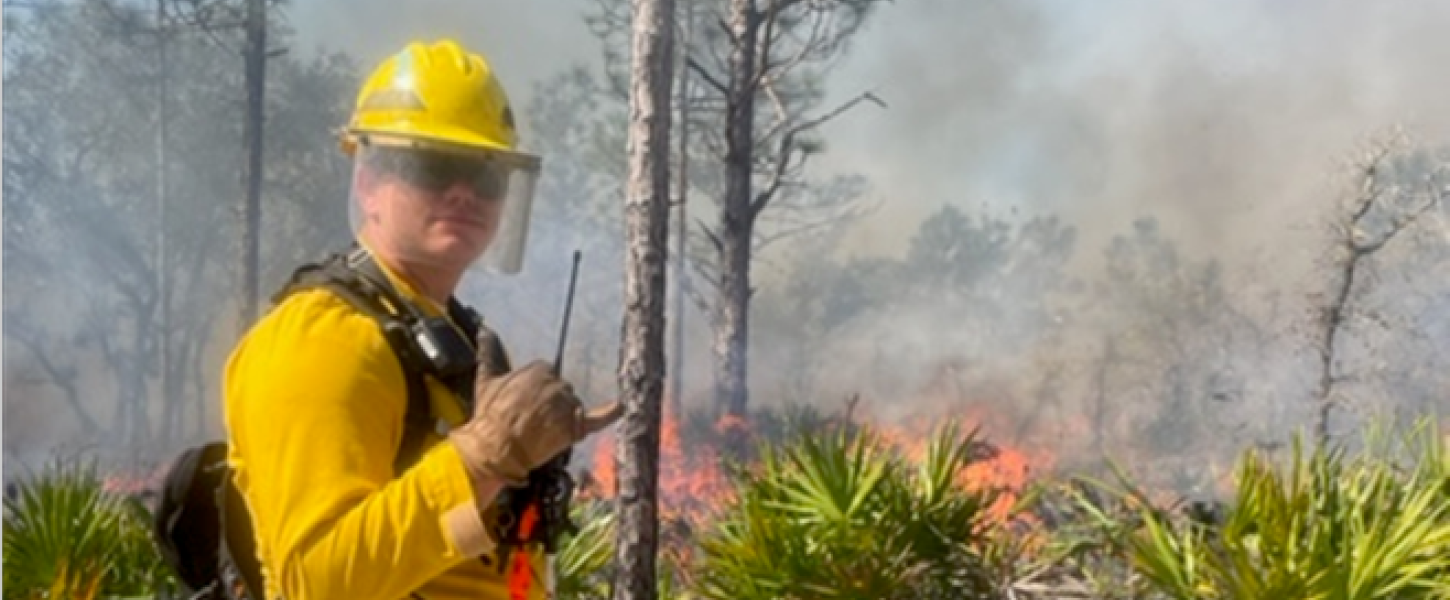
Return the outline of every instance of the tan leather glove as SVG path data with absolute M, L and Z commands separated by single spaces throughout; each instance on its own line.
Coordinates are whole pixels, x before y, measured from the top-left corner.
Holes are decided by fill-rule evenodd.
M 572 445 L 614 422 L 622 413 L 622 406 L 616 401 L 587 412 L 568 383 L 556 376 L 548 362 L 537 361 L 507 373 L 499 373 L 500 357 L 492 355 L 502 349 L 494 333 L 483 327 L 478 335 L 479 367 L 474 390 L 475 412 L 467 423 L 452 430 L 449 436 L 476 482 L 497 479 L 514 486 L 524 485 L 531 470 L 542 465 Z

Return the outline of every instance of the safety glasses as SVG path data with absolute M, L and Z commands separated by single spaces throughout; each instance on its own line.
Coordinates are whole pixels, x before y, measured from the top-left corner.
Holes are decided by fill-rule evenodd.
M 505 162 L 487 157 L 471 156 L 417 148 L 377 148 L 369 154 L 369 163 L 381 172 L 395 176 L 412 186 L 430 193 L 440 193 L 461 182 L 468 186 L 481 200 L 501 201 L 507 193 L 511 166 Z

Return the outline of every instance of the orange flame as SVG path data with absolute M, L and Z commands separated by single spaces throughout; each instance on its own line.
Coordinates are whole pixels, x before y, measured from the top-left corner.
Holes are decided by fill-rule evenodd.
M 690 440 L 688 453 L 682 440 L 680 419 L 671 411 L 666 411 L 661 422 L 659 477 L 659 507 L 661 520 L 698 524 L 722 507 L 733 497 L 733 488 L 721 465 L 722 449 L 728 441 L 749 432 L 749 424 L 738 417 L 721 418 L 706 436 L 713 439 Z M 1044 451 L 1033 452 L 984 440 L 991 436 L 978 436 L 979 452 L 958 475 L 957 482 L 966 489 L 995 491 L 998 495 L 988 512 L 989 519 L 1000 523 L 1012 518 L 1012 510 L 1038 471 L 1051 467 L 1052 457 Z M 873 427 L 887 443 L 909 460 L 922 460 L 931 433 L 941 418 L 920 416 L 902 425 Z M 611 434 L 605 434 L 595 448 L 590 476 L 581 492 L 583 497 L 612 498 L 617 492 L 617 467 L 614 454 L 615 441 Z M 965 431 L 989 431 L 980 418 L 958 417 Z
M 988 512 L 989 518 L 996 522 L 1002 522 L 1012 517 L 1012 509 L 1031 482 L 1036 470 L 1051 465 L 1051 457 L 1044 452 L 1030 453 L 1026 450 L 986 441 L 987 436 L 978 436 L 976 452 L 969 463 L 957 475 L 957 483 L 965 489 L 976 491 L 995 491 L 998 495 Z M 924 460 L 928 442 L 934 432 L 931 422 L 940 420 L 920 417 L 898 426 L 884 426 L 879 428 L 885 441 L 899 451 L 904 458 L 914 462 Z M 957 419 L 964 424 L 963 431 L 972 431 L 975 426 L 984 432 L 987 428 L 965 419 Z
M 732 487 L 721 466 L 719 451 L 710 444 L 693 444 L 689 454 L 684 450 L 678 417 L 668 410 L 662 415 L 661 429 L 658 485 L 660 518 L 667 521 L 680 519 L 696 522 L 712 511 L 719 508 L 731 497 Z M 603 498 L 613 497 L 616 493 L 617 471 L 614 453 L 615 441 L 611 432 L 602 436 L 594 452 L 590 489 L 581 491 L 581 495 Z

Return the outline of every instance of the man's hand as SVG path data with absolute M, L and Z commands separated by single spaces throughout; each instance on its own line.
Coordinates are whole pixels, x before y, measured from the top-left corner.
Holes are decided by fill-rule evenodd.
M 587 412 L 570 385 L 558 377 L 547 362 L 537 361 L 505 374 L 498 372 L 501 361 L 495 354 L 500 347 L 495 334 L 483 327 L 478 336 L 479 367 L 474 390 L 474 413 L 468 422 L 448 434 L 475 479 L 498 479 L 515 486 L 525 485 L 530 470 L 542 465 L 572 445 L 611 424 L 622 415 L 622 407 L 617 401 Z

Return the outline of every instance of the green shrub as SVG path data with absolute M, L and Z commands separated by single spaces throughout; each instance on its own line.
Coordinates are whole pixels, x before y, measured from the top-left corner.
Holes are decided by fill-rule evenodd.
M 806 433 L 781 449 L 763 447 L 758 465 L 736 473 L 737 499 L 699 540 L 703 558 L 696 566 L 696 591 L 704 598 L 736 599 L 849 598 L 967 598 L 988 596 L 1001 575 L 992 571 L 988 510 L 999 495 L 993 490 L 970 490 L 960 485 L 959 475 L 970 462 L 976 445 L 973 435 L 963 436 L 953 423 L 934 433 L 921 462 L 908 462 L 865 427 Z
M 4 499 L 3 580 L 5 599 L 54 598 L 86 599 L 121 596 L 154 596 L 170 586 L 170 579 L 149 536 L 149 516 L 137 500 L 105 491 L 94 465 L 58 460 L 15 484 Z
M 1281 465 L 1256 451 L 1246 452 L 1238 465 L 1236 494 L 1219 519 L 1193 519 L 1140 502 L 1133 527 L 1103 521 L 1105 531 L 1127 532 L 1113 536 L 1148 590 L 1174 598 L 1277 599 L 1341 600 L 1450 598 L 1450 454 L 1428 421 L 1401 435 L 1374 435 L 1365 449 L 1352 457 L 1340 447 L 1316 447 L 1306 453 L 1302 442 L 1296 441 L 1286 463 Z

